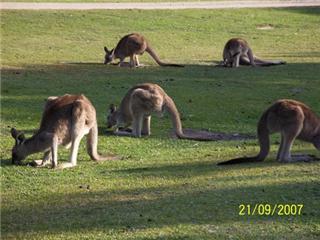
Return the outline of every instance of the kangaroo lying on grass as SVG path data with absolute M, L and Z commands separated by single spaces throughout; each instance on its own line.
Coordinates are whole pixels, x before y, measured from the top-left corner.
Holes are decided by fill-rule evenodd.
M 281 132 L 281 143 L 277 155 L 277 160 L 283 162 L 288 162 L 301 161 L 305 160 L 308 155 L 302 155 L 292 156 L 290 152 L 294 141 L 296 138 L 304 141 L 311 142 L 320 151 L 320 118 L 306 105 L 300 102 L 292 100 L 278 100 L 263 113 L 258 123 L 257 131 L 260 147 L 260 151 L 258 155 L 254 157 L 248 157 L 238 158 L 219 163 L 217 164 L 220 165 L 263 161 L 269 153 L 270 147 L 269 135 L 276 132 Z
M 151 117 L 151 113 L 155 112 L 161 115 L 164 111 L 168 112 L 171 118 L 174 130 L 178 138 L 194 140 L 211 140 L 206 138 L 186 136 L 183 132 L 179 113 L 174 102 L 165 92 L 161 87 L 156 84 L 148 83 L 139 84 L 131 88 L 126 94 L 122 100 L 118 109 L 112 104 L 110 105 L 109 114 L 107 117 L 107 128 L 112 128 L 116 133 L 120 126 L 128 127 L 132 125 L 132 133 L 125 134 L 123 133 L 118 135 L 128 135 L 137 137 L 141 137 L 141 135 L 150 135 L 151 133 L 150 129 Z
M 38 166 L 44 166 L 52 162 L 52 167 L 55 168 L 58 166 L 58 145 L 63 145 L 68 148 L 71 146 L 70 162 L 59 165 L 60 168 L 76 167 L 78 150 L 80 142 L 83 136 L 88 134 L 87 139 L 87 151 L 92 160 L 98 161 L 107 160 L 113 160 L 118 158 L 112 156 L 104 157 L 98 154 L 97 150 L 98 138 L 98 131 L 95 108 L 87 98 L 83 95 L 67 95 L 69 94 L 59 97 L 49 97 L 46 102 L 40 125 L 40 129 L 30 138 L 26 139 L 23 133 L 13 128 L 11 130 L 11 135 L 15 140 L 15 144 L 12 150 L 12 164 L 18 164 L 29 155 L 35 153 L 44 152 L 43 160 L 34 161 Z
M 267 66 L 276 65 L 286 64 L 286 62 L 280 60 L 276 61 L 272 61 L 262 60 L 253 55 L 253 52 L 246 40 L 239 38 L 233 38 L 228 41 L 225 46 L 223 52 L 223 61 L 221 65 L 219 66 L 232 67 L 239 67 L 239 65 L 263 66 Z
M 158 56 L 155 52 L 150 46 L 146 39 L 141 35 L 137 33 L 132 33 L 121 38 L 117 45 L 114 49 L 110 50 L 106 47 L 104 47 L 105 53 L 105 59 L 104 64 L 107 64 L 111 62 L 115 59 L 120 59 L 119 66 L 125 66 L 124 61 L 126 57 L 130 57 L 130 67 L 139 67 L 140 65 L 138 55 L 142 55 L 145 51 L 149 53 L 152 58 L 161 66 L 183 67 L 183 65 L 175 64 L 165 63 L 160 60 Z

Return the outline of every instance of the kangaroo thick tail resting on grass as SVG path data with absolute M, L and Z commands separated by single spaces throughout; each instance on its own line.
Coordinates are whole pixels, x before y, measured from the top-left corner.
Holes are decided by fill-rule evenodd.
M 117 157 L 111 156 L 104 156 L 100 155 L 97 151 L 98 139 L 98 128 L 96 123 L 90 130 L 87 136 L 87 151 L 91 159 L 95 161 L 114 160 L 118 159 Z
M 254 57 L 254 62 L 255 60 L 256 65 L 262 66 L 266 66 L 279 65 L 286 64 L 286 62 L 281 60 L 263 60 L 256 57 Z
M 148 52 L 153 59 L 161 66 L 165 66 L 164 67 L 168 66 L 171 67 L 169 66 L 174 67 L 184 67 L 183 65 L 177 64 L 166 63 L 162 62 L 158 56 L 153 49 L 149 46 L 148 46 L 146 50 L 146 52 Z
M 261 67 L 268 66 L 281 65 L 286 64 L 286 62 L 281 60 L 264 60 L 260 59 L 255 56 L 254 57 L 254 61 L 257 67 L 258 66 L 263 66 Z M 248 58 L 246 57 L 241 57 L 240 60 L 240 64 L 243 65 L 250 65 L 250 62 Z
M 182 126 L 179 113 L 173 100 L 168 96 L 167 96 L 165 100 L 166 101 L 165 106 L 166 112 L 167 110 L 169 114 L 172 121 L 173 127 L 175 131 L 176 136 L 181 139 L 195 140 L 198 141 L 212 141 L 212 139 L 205 138 L 201 137 L 196 137 L 188 136 L 183 133 Z
M 217 165 L 227 165 L 245 163 L 250 163 L 263 161 L 265 159 L 269 152 L 270 146 L 269 134 L 269 130 L 267 128 L 267 112 L 265 112 L 261 117 L 258 124 L 258 128 L 257 131 L 260 148 L 260 151 L 258 155 L 253 157 L 244 157 L 232 159 L 227 161 L 218 163 Z

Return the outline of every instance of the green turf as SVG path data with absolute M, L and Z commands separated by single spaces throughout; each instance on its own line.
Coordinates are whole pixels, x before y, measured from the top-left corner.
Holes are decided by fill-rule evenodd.
M 319 189 L 320 163 L 278 164 L 275 160 L 278 136 L 272 137 L 272 153 L 265 163 L 228 167 L 217 167 L 215 163 L 232 157 L 255 154 L 258 150 L 256 140 L 205 143 L 169 139 L 168 132 L 171 127 L 168 116 L 160 119 L 155 116 L 152 123 L 152 137 L 140 139 L 110 137 L 104 136 L 106 108 L 112 102 L 118 103 L 129 87 L 137 83 L 154 82 L 162 86 L 175 101 L 181 113 L 184 126 L 198 129 L 205 128 L 213 131 L 234 132 L 255 134 L 256 123 L 263 110 L 275 100 L 281 98 L 293 98 L 306 103 L 320 114 L 319 80 L 320 70 L 319 20 L 320 8 L 303 8 L 298 9 L 230 10 L 134 11 L 1 11 L 1 18 L 1 105 L 1 233 L 3 239 L 318 239 L 320 234 Z M 45 97 L 52 95 L 61 95 L 65 93 L 82 93 L 89 97 L 97 109 L 98 121 L 100 127 L 99 150 L 105 153 L 111 152 L 123 156 L 125 160 L 98 164 L 91 162 L 85 152 L 85 143 L 81 145 L 77 167 L 64 171 L 10 165 L 10 150 L 14 142 L 8 131 L 13 126 L 26 131 L 28 137 L 38 127 Z M 140 60 L 150 67 L 135 69 L 121 68 L 103 65 L 103 46 L 113 47 L 121 36 L 130 32 L 139 32 L 145 35 L 163 60 L 186 64 L 186 68 L 163 68 L 156 66 L 151 58 L 145 54 Z M 246 38 L 257 55 L 265 58 L 286 60 L 288 65 L 266 68 L 242 67 L 238 69 L 213 68 L 212 61 L 221 60 L 222 47 L 228 39 L 237 36 Z M 291 203 L 303 203 L 302 216 L 238 216 L 238 205 L 244 203 L 268 203 L 272 204 Z M 293 152 L 319 154 L 311 144 L 296 141 Z M 59 161 L 66 161 L 69 152 L 60 148 Z M 274 27 L 270 30 L 260 30 L 256 28 L 269 24 Z M 42 155 L 36 153 L 25 161 L 30 161 Z

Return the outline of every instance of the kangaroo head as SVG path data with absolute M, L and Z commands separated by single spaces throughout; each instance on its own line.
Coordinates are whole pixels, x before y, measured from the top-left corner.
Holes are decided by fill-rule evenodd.
M 232 67 L 234 63 L 234 55 L 235 55 L 233 51 L 229 50 L 228 54 L 227 55 L 225 59 L 224 57 L 224 65 L 227 67 Z
M 105 57 L 104 64 L 107 64 L 113 61 L 114 57 L 114 49 L 113 49 L 109 51 L 106 46 L 105 48 L 104 46 L 105 53 Z
M 232 64 L 233 62 L 231 58 L 225 58 L 223 62 L 224 66 L 228 67 L 232 67 Z
M 117 118 L 118 112 L 116 106 L 113 104 L 112 103 L 109 107 L 109 111 L 108 111 L 109 113 L 107 117 L 107 128 L 111 128 L 115 126 L 117 123 Z
M 18 165 L 20 164 L 22 160 L 24 160 L 26 156 L 24 144 L 25 140 L 26 140 L 24 135 L 23 132 L 19 131 L 14 128 L 11 129 L 11 134 L 12 136 L 15 140 L 15 144 L 12 149 L 12 164 L 16 164 Z

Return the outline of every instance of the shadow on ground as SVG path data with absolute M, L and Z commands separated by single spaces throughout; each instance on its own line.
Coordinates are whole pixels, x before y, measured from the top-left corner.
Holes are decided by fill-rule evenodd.
M 42 232 L 50 233 L 65 232 L 82 232 L 99 229 L 104 230 L 121 230 L 126 231 L 184 224 L 210 224 L 221 225 L 244 220 L 244 218 L 238 215 L 239 204 L 249 203 L 253 204 L 257 202 L 262 201 L 272 204 L 286 202 L 304 202 L 303 195 L 307 193 L 310 197 L 299 219 L 315 219 L 319 217 L 319 213 L 311 202 L 319 198 L 318 183 L 311 182 L 303 183 L 285 183 L 278 185 L 267 185 L 224 188 L 216 188 L 214 184 L 200 189 L 190 188 L 188 184 L 170 187 L 138 188 L 127 190 L 108 190 L 102 191 L 86 190 L 76 193 L 52 194 L 48 196 L 49 202 L 36 202 L 17 206 L 13 209 L 2 208 L 2 236 Z M 280 219 L 284 221 L 292 221 L 291 219 L 278 216 L 272 217 L 261 217 L 252 216 L 249 221 L 270 221 L 270 219 Z

